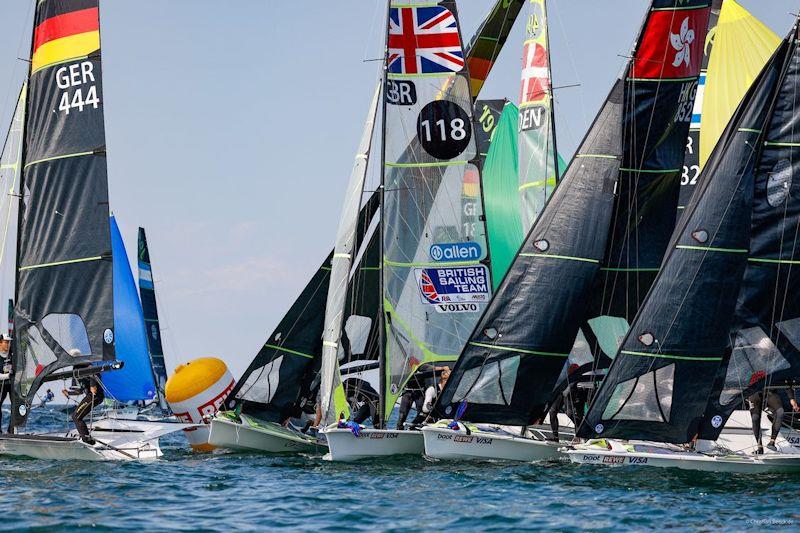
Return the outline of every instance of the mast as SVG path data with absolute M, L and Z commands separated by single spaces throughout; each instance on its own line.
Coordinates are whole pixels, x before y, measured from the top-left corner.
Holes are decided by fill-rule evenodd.
M 385 233 L 384 229 L 385 213 L 386 152 L 387 114 L 387 100 L 385 92 L 388 82 L 389 34 L 388 29 L 385 34 L 384 49 L 384 56 L 382 68 L 381 113 L 381 149 L 379 195 L 379 266 L 380 270 L 379 283 L 379 308 L 378 313 L 379 321 L 379 371 L 380 379 L 379 402 L 378 411 L 380 415 L 380 429 L 387 427 L 387 414 L 386 398 L 387 383 L 386 344 L 386 323 L 387 317 L 384 305 L 385 297 L 385 263 L 384 251 Z M 386 9 L 385 28 L 389 27 L 392 0 L 386 0 Z
M 21 244 L 21 234 L 25 208 L 25 163 L 27 159 L 27 130 L 26 125 L 30 110 L 30 90 L 32 71 L 32 61 L 29 61 L 26 81 L 23 86 L 25 106 L 22 125 L 22 143 L 18 197 L 16 244 L 14 272 L 14 302 L 19 302 L 19 291 Z M 11 411 L 8 429 L 9 433 L 15 433 L 18 419 L 24 422 L 27 412 L 27 406 L 16 404 L 17 395 L 12 393 L 11 398 Z M 17 334 L 16 321 L 14 322 L 11 350 L 12 368 L 14 372 L 14 388 L 16 388 L 17 376 L 17 355 L 20 351 L 19 342 Z M 34 37 L 37 18 L 35 8 L 32 27 L 29 57 L 33 58 L 35 42 Z M 16 307 L 10 315 L 16 315 Z M 24 412 L 19 411 L 24 407 Z

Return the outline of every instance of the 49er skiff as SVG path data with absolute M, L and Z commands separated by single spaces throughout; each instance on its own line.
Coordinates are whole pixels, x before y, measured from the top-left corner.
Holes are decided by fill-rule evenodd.
M 22 141 L 11 191 L 21 196 L 18 212 L 16 290 L 12 355 L 14 374 L 11 416 L 12 433 L 0 435 L 0 453 L 55 459 L 127 460 L 159 457 L 158 437 L 186 426 L 131 427 L 129 423 L 114 420 L 93 429 L 94 446 L 79 440 L 74 432 L 40 435 L 22 434 L 37 390 L 48 382 L 89 376 L 122 368 L 116 357 L 112 270 L 113 254 L 110 236 L 98 0 L 39 0 L 36 5 L 29 75 L 21 95 L 15 119 L 24 127 L 19 128 Z

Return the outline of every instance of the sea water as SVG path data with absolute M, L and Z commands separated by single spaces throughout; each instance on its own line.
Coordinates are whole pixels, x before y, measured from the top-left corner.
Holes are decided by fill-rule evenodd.
M 97 529 L 222 531 L 274 529 L 424 530 L 461 529 L 501 530 L 586 528 L 595 530 L 685 528 L 700 530 L 796 530 L 800 525 L 800 475 L 771 475 L 757 476 L 688 472 L 671 469 L 592 467 L 566 463 L 536 464 L 433 462 L 417 456 L 347 463 L 330 463 L 314 455 L 278 457 L 236 453 L 192 453 L 180 433 L 162 439 L 163 459 L 146 462 L 62 462 L 0 457 L 0 529 L 66 530 L 80 527 Z M 63 415 L 34 410 L 31 428 L 65 426 Z

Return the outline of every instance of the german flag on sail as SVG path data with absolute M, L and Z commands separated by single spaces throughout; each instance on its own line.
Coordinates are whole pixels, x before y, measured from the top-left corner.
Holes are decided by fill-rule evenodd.
M 45 0 L 38 5 L 33 40 L 32 73 L 49 66 L 88 56 L 100 49 L 98 0 Z

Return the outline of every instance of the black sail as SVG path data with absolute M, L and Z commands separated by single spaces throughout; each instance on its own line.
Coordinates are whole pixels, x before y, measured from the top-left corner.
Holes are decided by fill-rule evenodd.
M 13 425 L 24 425 L 34 393 L 55 370 L 83 363 L 114 359 L 112 260 L 109 226 L 108 191 L 102 91 L 98 0 L 43 0 L 37 1 L 30 73 L 22 181 L 23 196 L 19 219 L 17 291 L 15 314 Z
M 743 399 L 769 385 L 779 385 L 800 380 L 800 276 L 797 266 L 800 255 L 800 180 L 794 179 L 800 154 L 800 97 L 796 90 L 800 77 L 800 57 L 796 42 L 783 59 L 776 57 L 775 61 L 784 60 L 785 71 L 771 114 L 765 125 L 765 132 L 755 176 L 752 203 L 750 249 L 738 299 L 732 332 L 732 351 L 720 367 L 701 428 L 701 438 L 715 439 L 729 415 L 741 405 Z
M 251 363 L 226 400 L 225 405 L 230 409 L 240 406 L 242 412 L 266 421 L 281 423 L 291 416 L 298 416 L 303 407 L 313 407 L 316 394 L 315 380 L 319 372 L 322 352 L 322 336 L 330 277 L 331 252 L 292 305 Z M 377 291 L 379 271 L 377 253 L 363 253 L 357 274 L 353 276 L 348 291 L 348 310 L 363 314 L 372 315 L 372 323 L 378 323 L 374 318 L 378 311 Z M 360 212 L 357 234 L 358 244 L 363 242 L 376 214 L 378 205 L 378 195 L 374 194 Z M 362 302 L 370 297 L 372 302 L 358 306 L 354 301 Z M 375 333 L 370 336 L 371 344 L 376 346 Z M 371 247 L 377 249 L 377 241 Z M 364 279 L 371 275 L 373 280 Z
M 759 155 L 765 137 L 762 131 L 787 61 L 796 61 L 794 44 L 787 40 L 761 73 L 729 124 L 704 170 L 705 174 L 673 237 L 659 274 L 589 410 L 578 435 L 657 440 L 664 442 L 687 442 L 697 435 L 720 364 L 731 354 L 731 329 L 735 326 L 734 313 L 743 300 L 740 295 L 754 232 L 750 225 L 759 223 L 753 213 L 759 202 L 754 199 L 754 186 L 758 183 Z
M 150 256 L 145 229 L 139 226 L 138 233 L 138 252 L 139 290 L 143 315 L 145 320 L 148 348 L 153 372 L 159 393 L 159 398 L 162 408 L 168 408 L 164 396 L 164 389 L 168 377 L 163 349 L 154 281 Z
M 699 71 L 698 61 L 686 60 L 687 54 L 698 59 L 707 26 L 710 1 L 658 0 L 652 3 L 636 48 L 622 79 L 618 80 L 553 195 L 526 238 L 517 257 L 461 355 L 436 408 L 440 416 L 452 416 L 458 403 L 468 401 L 463 418 L 469 421 L 527 425 L 543 415 L 557 381 L 576 344 L 576 337 L 592 318 L 609 314 L 632 318 L 653 277 L 672 231 L 677 203 L 679 175 Z M 681 38 L 681 50 L 671 48 L 671 34 Z

